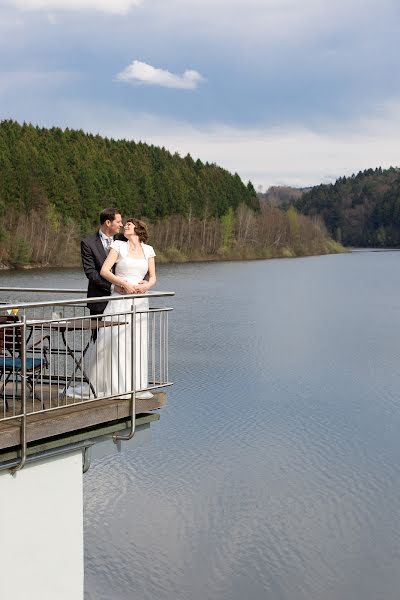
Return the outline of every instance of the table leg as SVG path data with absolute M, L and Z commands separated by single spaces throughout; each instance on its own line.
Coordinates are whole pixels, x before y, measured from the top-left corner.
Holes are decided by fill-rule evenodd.
M 80 370 L 82 374 L 82 380 L 86 383 L 88 383 L 90 389 L 93 394 L 94 398 L 98 398 L 96 392 L 85 371 L 82 367 L 83 360 L 88 350 L 90 345 L 91 340 L 90 338 L 82 352 L 81 356 L 79 360 L 76 357 L 76 352 L 68 346 L 66 331 L 64 328 L 61 332 L 62 338 L 68 355 L 73 359 L 76 366 L 70 377 L 67 381 L 64 389 L 61 395 L 65 397 L 68 388 L 72 382 L 78 370 Z

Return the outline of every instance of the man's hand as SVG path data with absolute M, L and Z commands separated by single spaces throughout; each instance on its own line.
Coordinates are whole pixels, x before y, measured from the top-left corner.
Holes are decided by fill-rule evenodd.
M 124 288 L 120 286 L 116 285 L 114 287 L 114 291 L 119 294 L 124 295 L 126 292 Z

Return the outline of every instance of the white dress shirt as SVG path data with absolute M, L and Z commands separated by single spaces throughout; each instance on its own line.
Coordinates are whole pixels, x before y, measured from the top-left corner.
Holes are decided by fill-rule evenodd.
M 101 239 L 103 246 L 107 254 L 108 254 L 111 244 L 114 240 L 113 236 L 109 237 L 104 234 L 100 229 L 99 231 L 100 239 Z

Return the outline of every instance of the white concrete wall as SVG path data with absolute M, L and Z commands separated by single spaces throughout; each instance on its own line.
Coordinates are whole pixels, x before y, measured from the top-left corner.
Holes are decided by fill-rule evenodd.
M 12 477 L 8 472 L 0 472 L 0 600 L 83 600 L 83 507 L 82 458 L 81 451 L 29 464 Z

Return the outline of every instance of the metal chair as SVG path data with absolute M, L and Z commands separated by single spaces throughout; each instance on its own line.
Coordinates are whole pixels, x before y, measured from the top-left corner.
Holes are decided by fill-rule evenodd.
M 18 382 L 21 378 L 23 367 L 23 344 L 25 341 L 25 350 L 26 380 L 30 390 L 32 398 L 40 400 L 42 411 L 44 408 L 44 403 L 43 398 L 38 396 L 35 392 L 35 385 L 39 377 L 48 366 L 48 347 L 43 344 L 45 340 L 49 341 L 49 335 L 45 335 L 39 339 L 35 340 L 28 346 L 32 333 L 32 329 L 26 341 L 22 339 L 22 327 L 15 324 L 22 323 L 16 315 L 5 315 L 0 317 L 0 382 L 4 380 L 0 392 L 0 396 L 4 391 L 6 386 L 9 381 L 15 381 L 15 392 L 17 392 Z M 6 408 L 8 411 L 8 403 L 4 392 L 5 403 Z M 39 352 L 34 349 L 41 344 Z M 9 327 L 5 326 L 9 323 Z

